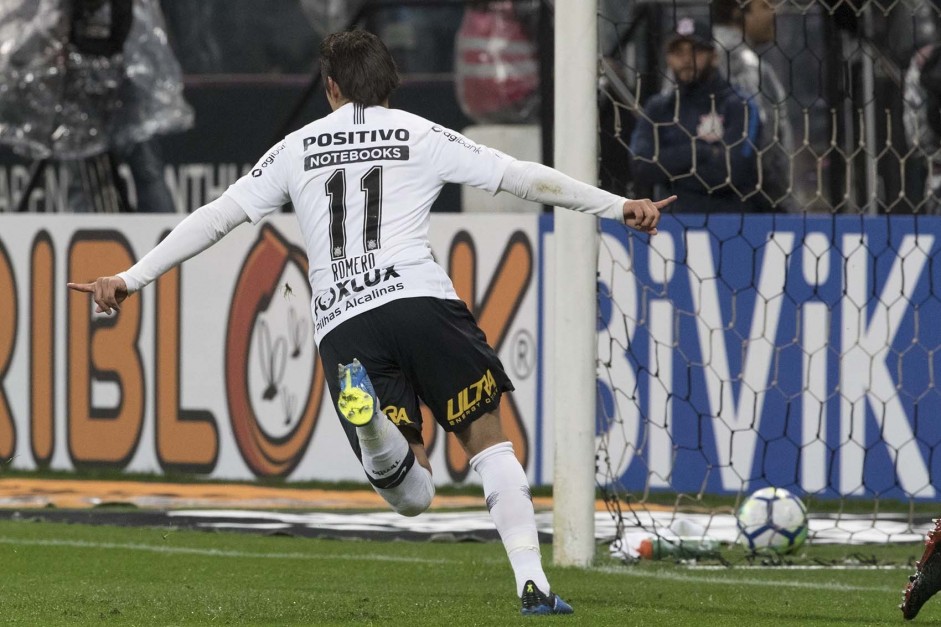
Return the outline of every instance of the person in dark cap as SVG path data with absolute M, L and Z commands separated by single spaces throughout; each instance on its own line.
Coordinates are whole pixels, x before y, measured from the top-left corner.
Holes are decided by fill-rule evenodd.
M 735 91 L 717 70 L 717 56 L 709 24 L 703 20 L 683 16 L 677 20 L 665 48 L 666 65 L 673 77 L 672 87 L 651 97 L 640 112 L 631 140 L 632 167 L 635 182 L 678 195 L 678 200 L 670 207 L 674 212 L 698 213 L 754 211 L 759 209 L 757 141 L 761 131 L 761 119 L 756 105 Z
M 682 17 L 677 20 L 674 30 L 667 42 L 666 50 L 667 54 L 667 64 L 674 73 L 678 82 L 692 82 L 696 76 L 701 76 L 716 66 L 715 57 L 715 45 L 712 39 L 711 29 L 708 23 L 702 20 L 689 17 Z M 676 67 L 681 70 L 683 78 L 676 74 Z M 698 70 L 699 74 L 690 74 L 694 70 Z

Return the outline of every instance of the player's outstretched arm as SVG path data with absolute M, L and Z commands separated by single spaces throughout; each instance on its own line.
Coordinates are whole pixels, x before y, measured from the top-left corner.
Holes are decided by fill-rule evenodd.
M 632 228 L 648 234 L 656 234 L 660 216 L 660 210 L 676 200 L 675 196 L 657 201 L 647 199 L 629 200 L 576 180 L 554 169 L 534 162 L 515 161 L 507 166 L 500 185 L 500 190 L 506 191 L 524 199 L 549 205 L 563 207 L 620 221 Z
M 96 312 L 109 314 L 120 309 L 120 303 L 133 293 L 139 290 L 169 270 L 208 248 L 241 223 L 248 221 L 248 216 L 237 203 L 226 195 L 196 210 L 172 230 L 168 236 L 131 268 L 114 276 L 100 277 L 93 282 L 85 283 L 69 282 L 68 289 L 91 294 L 97 306 Z

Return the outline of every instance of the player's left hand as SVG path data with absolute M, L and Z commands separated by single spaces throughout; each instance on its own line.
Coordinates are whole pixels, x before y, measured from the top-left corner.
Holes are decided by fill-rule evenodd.
M 94 283 L 68 283 L 67 287 L 75 291 L 88 293 L 92 294 L 97 307 L 95 312 L 109 314 L 113 311 L 120 311 L 120 304 L 129 296 L 125 281 L 116 275 L 107 277 L 99 277 Z
M 660 218 L 660 210 L 676 200 L 678 196 L 674 195 L 658 201 L 647 199 L 626 200 L 623 206 L 624 221 L 626 225 L 637 230 L 655 236 Z

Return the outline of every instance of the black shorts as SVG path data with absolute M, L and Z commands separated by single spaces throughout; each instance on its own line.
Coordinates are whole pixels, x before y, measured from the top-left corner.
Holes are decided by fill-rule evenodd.
M 329 332 L 320 342 L 319 350 L 329 389 L 335 406 L 339 395 L 338 366 L 358 359 L 366 369 L 374 386 L 383 412 L 405 431 L 409 441 L 421 443 L 422 415 L 419 408 L 419 398 L 430 408 L 437 422 L 448 432 L 461 431 L 476 419 L 498 407 L 502 393 L 514 389 L 498 357 L 463 301 L 423 297 L 396 300 L 353 317 Z M 340 421 L 356 454 L 361 455 L 354 427 L 341 417 Z

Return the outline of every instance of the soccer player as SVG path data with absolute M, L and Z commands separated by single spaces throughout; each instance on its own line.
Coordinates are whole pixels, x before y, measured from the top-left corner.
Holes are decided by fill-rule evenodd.
M 552 591 L 543 569 L 528 479 L 500 425 L 498 410 L 502 392 L 514 389 L 501 363 L 442 268 L 433 259 L 428 239 L 429 211 L 444 182 L 468 184 L 495 193 L 501 190 L 541 203 L 566 207 L 623 222 L 643 233 L 656 234 L 660 210 L 674 200 L 628 200 L 576 181 L 546 166 L 516 160 L 415 115 L 387 107 L 390 95 L 399 83 L 396 66 L 383 42 L 366 31 L 352 31 L 329 35 L 321 45 L 321 69 L 332 113 L 287 136 L 267 153 L 254 168 L 217 199 L 189 215 L 164 240 L 127 271 L 84 284 L 69 283 L 69 288 L 92 294 L 99 313 L 118 311 L 123 300 L 167 271 L 205 249 L 246 220 L 256 223 L 291 200 L 306 244 L 315 335 L 330 391 L 351 445 L 376 491 L 399 513 L 413 517 L 429 508 L 435 489 L 421 436 L 419 398 L 429 406 L 437 422 L 461 442 L 482 482 L 487 506 L 509 556 L 524 614 L 567 614 L 573 609 Z M 409 420 L 398 427 L 380 410 L 389 406 Z

